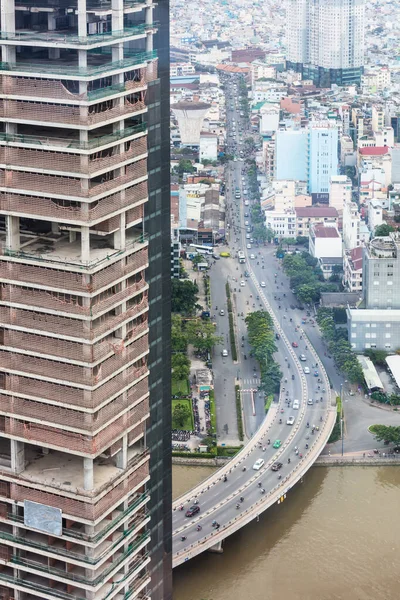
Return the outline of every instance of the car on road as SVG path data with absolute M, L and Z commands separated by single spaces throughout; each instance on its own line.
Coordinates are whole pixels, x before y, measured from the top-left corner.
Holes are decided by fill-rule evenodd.
M 296 342 L 292 342 L 292 347 L 294 348 L 298 348 L 298 343 Z
M 262 280 L 260 284 L 261 288 L 265 288 L 266 286 L 265 282 L 263 281 Z
M 256 258 L 254 254 L 251 254 L 250 257 L 250 259 L 255 259 Z
M 283 465 L 281 462 L 277 462 L 272 465 L 271 470 L 276 472 L 277 471 L 281 469 Z
M 295 417 L 293 416 L 289 416 L 286 423 L 288 424 L 286 425 L 293 425 L 295 420 Z
M 253 466 L 253 470 L 257 470 L 257 471 L 261 469 L 261 468 L 264 464 L 265 463 L 264 459 L 260 458 L 258 459 L 257 459 Z
M 304 369 L 303 369 L 305 374 L 310 374 L 310 369 L 308 367 L 304 367 Z
M 192 517 L 196 515 L 196 514 L 200 512 L 200 507 L 197 505 L 193 505 L 185 512 L 186 517 Z
M 281 444 L 281 440 L 277 439 L 273 444 L 273 448 L 277 449 L 280 448 Z
M 299 358 L 301 362 L 302 361 L 306 361 L 307 360 L 305 355 L 304 354 L 300 354 Z
M 298 410 L 300 405 L 298 398 L 297 400 L 296 398 L 293 402 L 293 409 Z
M 313 405 L 313 399 L 309 398 L 307 404 L 309 405 Z
M 213 253 L 212 256 L 215 260 L 219 260 L 220 258 L 221 257 L 217 254 Z
M 246 278 L 250 277 L 250 273 L 246 270 L 244 273 L 244 275 Z
M 250 217 L 249 216 L 249 215 L 246 211 L 244 214 L 245 219 L 246 218 Z
M 277 333 L 276 332 L 275 337 L 278 341 L 280 339 L 280 335 L 281 334 Z
M 248 200 L 245 200 L 244 203 L 245 206 L 248 206 L 249 204 Z
M 296 307 L 295 305 L 291 304 L 290 307 L 293 311 Z
M 250 243 L 248 243 L 246 247 L 248 248 L 246 249 L 251 249 L 252 247 Z
M 224 309 L 220 309 L 219 313 L 221 315 L 219 316 L 224 316 L 225 314 Z
M 243 287 L 245 286 L 245 281 L 241 280 L 243 281 L 240 281 L 240 286 Z
M 248 226 L 249 225 L 249 221 L 246 220 L 245 222 L 245 226 Z
M 222 354 L 223 357 L 227 357 L 228 356 L 228 352 L 227 349 L 223 349 L 221 354 Z

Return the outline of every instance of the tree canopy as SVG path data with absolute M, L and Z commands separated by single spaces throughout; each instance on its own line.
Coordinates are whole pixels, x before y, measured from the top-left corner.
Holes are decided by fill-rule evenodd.
M 385 237 L 389 235 L 389 233 L 394 231 L 393 227 L 385 223 L 381 224 L 382 225 L 377 226 L 374 233 L 375 237 Z
M 400 445 L 400 426 L 388 426 L 376 424 L 370 427 L 370 431 L 374 436 L 377 441 L 387 441 L 396 445 Z
M 194 315 L 196 308 L 201 308 L 198 304 L 198 288 L 197 284 L 189 280 L 181 280 L 174 278 L 172 280 L 172 296 L 171 309 L 173 313 L 179 313 L 186 316 Z
M 245 321 L 247 325 L 249 345 L 252 347 L 252 351 L 260 366 L 261 376 L 261 380 L 260 389 L 267 395 L 275 393 L 279 390 L 280 381 L 282 376 L 279 366 L 273 359 L 273 355 L 276 351 L 275 336 L 273 322 L 270 314 L 266 311 L 256 311 L 247 315 Z

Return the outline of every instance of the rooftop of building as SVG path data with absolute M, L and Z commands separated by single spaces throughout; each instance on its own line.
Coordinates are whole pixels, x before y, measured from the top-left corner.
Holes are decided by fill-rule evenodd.
M 203 102 L 201 102 L 181 101 L 171 106 L 171 109 L 176 110 L 183 110 L 187 111 L 204 110 L 208 109 L 212 106 L 210 104 Z
M 357 306 L 360 300 L 360 292 L 335 292 L 329 293 L 324 291 L 321 295 L 321 305 L 325 307 L 346 307 L 348 306 L 353 307 Z
M 316 226 L 313 229 L 313 233 L 316 238 L 340 238 L 340 235 L 336 227 L 325 227 L 323 224 Z
M 335 207 L 331 207 L 308 206 L 310 207 L 295 207 L 296 217 L 336 217 L 339 215 Z
M 361 148 L 360 147 L 359 152 L 361 156 L 382 156 L 389 153 L 389 147 L 385 146 L 379 147 L 381 146 L 370 146 L 368 147 Z

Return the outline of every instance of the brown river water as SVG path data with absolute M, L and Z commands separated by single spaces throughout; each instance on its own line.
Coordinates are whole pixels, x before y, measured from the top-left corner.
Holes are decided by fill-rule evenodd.
M 259 523 L 254 522 L 224 541 L 223 555 L 205 553 L 174 570 L 174 600 L 400 600 L 400 466 L 387 467 L 314 467 L 281 505 L 276 505 L 261 515 Z M 175 498 L 212 473 L 213 468 L 175 466 L 173 470 L 173 492 Z

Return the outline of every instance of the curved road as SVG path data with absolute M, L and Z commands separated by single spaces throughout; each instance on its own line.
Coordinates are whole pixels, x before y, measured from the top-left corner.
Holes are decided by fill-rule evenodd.
M 274 275 L 275 264 L 271 269 L 272 256 L 264 261 L 269 266 L 262 270 L 262 255 L 258 254 L 258 261 L 249 259 L 244 267 L 252 274 L 245 285 L 250 286 L 254 299 L 259 296 L 257 308 L 262 304 L 273 315 L 276 331 L 280 331 L 281 339 L 277 341 L 278 351 L 276 355 L 287 383 L 283 379 L 279 406 L 274 405 L 258 431 L 243 450 L 223 468 L 174 503 L 173 518 L 173 539 L 174 567 L 186 561 L 214 545 L 248 522 L 272 504 L 280 495 L 284 495 L 312 464 L 324 447 L 332 429 L 336 414 L 332 404 L 332 399 L 327 377 L 311 347 L 305 352 L 306 339 L 300 340 L 301 331 L 295 332 L 290 312 L 279 311 L 273 298 L 277 293 Z M 238 207 L 233 209 L 232 224 L 240 236 L 242 249 L 246 248 L 243 212 Z M 242 162 L 235 162 L 231 179 L 231 187 L 234 179 L 236 186 L 242 187 Z M 185 513 L 195 498 L 199 501 L 200 513 L 192 518 L 185 517 Z M 270 468 L 274 461 L 284 463 L 280 471 L 281 479 Z M 253 465 L 258 458 L 263 458 L 266 464 L 258 471 L 252 469 Z M 319 384 L 312 367 L 318 361 L 319 374 L 325 383 Z M 303 347 L 295 352 L 290 343 L 295 340 Z M 298 358 L 300 352 L 307 353 L 307 362 L 300 362 Z M 286 425 L 287 416 L 295 416 L 294 426 Z M 300 401 L 300 409 L 295 411 L 292 407 L 294 398 Z M 263 252 L 267 255 L 268 250 L 249 249 L 247 254 Z M 281 440 L 281 448 L 273 449 L 274 440 Z M 321 430 L 311 434 L 312 424 L 320 426 Z M 307 364 L 312 374 L 305 375 L 302 368 Z M 212 525 L 213 519 L 221 525 L 217 532 Z M 260 288 L 261 277 L 267 283 L 266 287 Z M 317 389 L 319 385 L 327 389 L 325 393 Z M 313 405 L 308 405 L 308 398 L 314 399 Z M 324 401 L 315 402 L 322 394 Z M 265 494 L 261 493 L 259 485 L 266 490 Z M 291 400 L 289 409 L 286 403 L 287 398 Z M 202 529 L 197 532 L 196 525 L 201 525 Z M 235 300 L 239 303 L 239 291 Z M 227 473 L 227 482 L 222 476 Z M 184 510 L 179 510 L 180 505 L 184 505 Z M 278 276 L 280 287 L 282 277 Z M 256 310 L 252 306 L 246 310 Z M 301 454 L 296 455 L 296 447 Z M 240 502 L 240 497 L 244 497 L 244 502 Z

